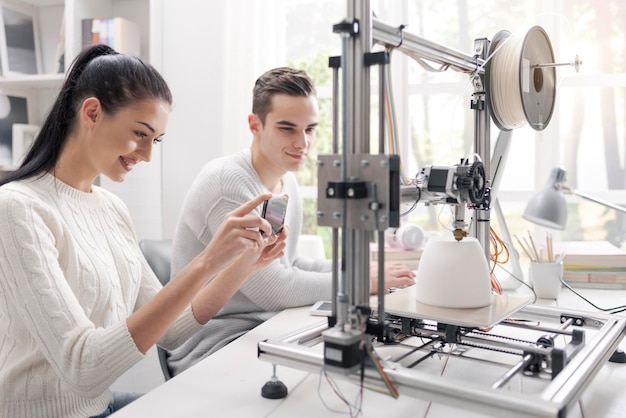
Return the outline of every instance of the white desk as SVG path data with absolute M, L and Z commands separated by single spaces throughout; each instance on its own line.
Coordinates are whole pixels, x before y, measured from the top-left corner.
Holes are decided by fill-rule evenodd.
M 259 395 L 263 384 L 271 378 L 272 365 L 257 358 L 257 343 L 262 340 L 281 336 L 326 320 L 308 315 L 308 307 L 285 311 L 256 328 L 185 372 L 158 387 L 114 415 L 115 418 L 172 417 L 266 417 L 277 418 L 298 416 L 302 418 L 311 417 L 342 416 L 327 409 L 318 395 L 319 375 L 281 366 L 277 368 L 277 376 L 290 389 L 287 398 L 279 400 L 268 400 Z M 607 363 L 581 397 L 578 409 L 570 412 L 567 418 L 621 418 L 626 417 L 626 364 Z M 474 417 L 484 416 L 407 396 L 401 396 L 397 399 L 365 389 L 361 417 L 449 417 L 453 416 Z M 626 304 L 626 291 L 606 291 L 584 289 L 584 295 L 603 308 Z M 588 311 L 595 310 L 564 287 L 557 303 L 539 300 L 537 304 L 554 305 Z M 325 402 L 333 408 L 346 412 L 346 408 L 333 392 L 326 381 L 322 380 L 320 391 Z M 343 394 L 353 403 L 358 388 L 351 382 L 335 379 Z M 626 341 L 622 341 L 620 347 L 626 350 Z

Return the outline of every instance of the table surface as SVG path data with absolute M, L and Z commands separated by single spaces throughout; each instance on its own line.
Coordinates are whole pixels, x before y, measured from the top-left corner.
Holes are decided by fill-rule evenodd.
M 277 369 L 278 378 L 289 388 L 289 395 L 285 399 L 269 400 L 260 395 L 262 385 L 272 377 L 272 365 L 257 358 L 257 344 L 262 340 L 280 337 L 292 332 L 325 322 L 324 318 L 309 315 L 309 307 L 285 310 L 181 374 L 166 382 L 115 414 L 114 418 L 223 416 L 232 417 L 268 417 L 277 418 L 298 416 L 303 418 L 346 415 L 348 411 L 346 404 L 342 402 L 328 383 L 319 373 L 311 373 L 279 365 Z M 598 373 L 581 397 L 576 408 L 569 412 L 568 417 L 578 418 L 591 417 L 613 418 L 626 417 L 626 364 L 607 363 Z M 369 390 L 364 390 L 360 417 L 427 417 L 431 418 L 455 416 L 480 417 L 485 415 L 430 402 L 409 396 L 404 396 L 394 399 L 384 394 Z M 626 301 L 626 291 L 589 289 L 580 289 L 581 293 L 601 309 L 624 305 Z M 537 300 L 536 305 L 553 306 L 592 312 L 598 311 L 564 287 L 557 300 Z M 341 379 L 335 379 L 338 389 L 352 405 L 358 394 L 357 386 L 352 382 Z M 525 289 L 521 288 L 514 292 L 517 296 L 524 295 Z M 619 348 L 626 349 L 626 341 L 622 341 Z

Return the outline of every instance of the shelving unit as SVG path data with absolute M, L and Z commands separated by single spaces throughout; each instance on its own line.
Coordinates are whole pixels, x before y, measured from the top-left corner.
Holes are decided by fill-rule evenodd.
M 153 26 L 152 16 L 159 16 L 153 9 L 158 6 L 160 2 L 145 0 L 31 0 L 24 1 L 18 0 L 6 1 L 2 0 L 2 4 L 16 5 L 32 9 L 37 19 L 40 49 L 39 53 L 42 65 L 42 73 L 34 75 L 24 74 L 0 76 L 0 91 L 15 91 L 30 92 L 33 97 L 29 105 L 32 109 L 32 123 L 39 123 L 49 108 L 51 99 L 61 86 L 65 74 L 57 72 L 56 54 L 58 42 L 63 42 L 66 69 L 82 47 L 81 32 L 81 21 L 85 18 L 102 18 L 123 17 L 138 24 L 141 32 L 141 57 L 159 67 L 151 58 L 150 34 Z

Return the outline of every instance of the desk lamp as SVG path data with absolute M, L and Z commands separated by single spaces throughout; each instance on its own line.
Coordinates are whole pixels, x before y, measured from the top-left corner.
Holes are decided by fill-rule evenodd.
M 565 194 L 573 194 L 583 198 L 626 214 L 626 208 L 604 201 L 573 189 L 565 185 L 566 177 L 566 169 L 556 167 L 552 170 L 548 181 L 545 187 L 532 197 L 524 211 L 523 218 L 542 226 L 555 229 L 564 230 L 567 219 L 567 208 Z
M 626 214 L 626 208 L 610 203 L 575 190 L 565 185 L 566 177 L 566 169 L 556 167 L 552 170 L 548 181 L 545 187 L 532 197 L 524 211 L 523 218 L 542 226 L 555 229 L 564 230 L 567 219 L 567 208 L 565 194 L 572 194 Z M 617 363 L 626 363 L 626 354 L 622 349 L 617 349 L 608 360 Z

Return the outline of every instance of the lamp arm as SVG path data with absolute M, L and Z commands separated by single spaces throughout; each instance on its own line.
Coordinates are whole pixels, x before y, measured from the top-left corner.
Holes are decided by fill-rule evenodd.
M 619 206 L 603 200 L 597 198 L 589 195 L 585 193 L 575 190 L 566 186 L 561 185 L 560 187 L 567 193 L 576 195 L 580 197 L 594 202 L 607 207 L 618 211 L 626 214 L 626 207 Z

